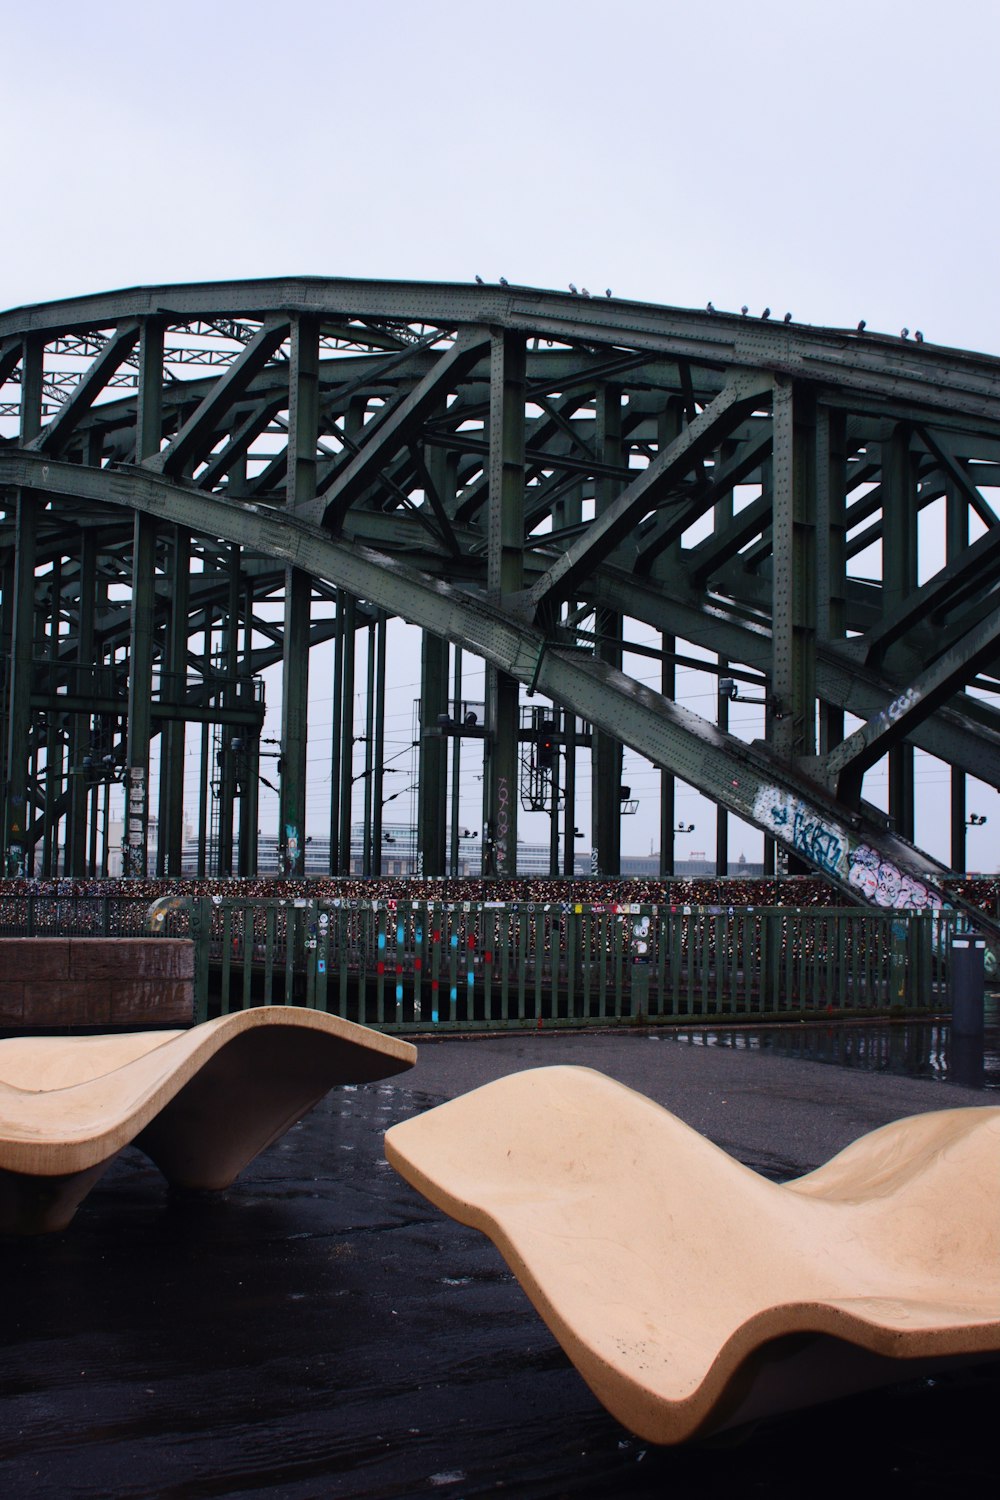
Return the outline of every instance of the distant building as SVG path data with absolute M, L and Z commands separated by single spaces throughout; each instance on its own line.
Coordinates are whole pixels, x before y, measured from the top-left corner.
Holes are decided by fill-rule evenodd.
M 383 876 L 404 877 L 419 874 L 416 827 L 411 824 L 383 824 L 380 869 Z M 518 875 L 530 878 L 548 878 L 550 869 L 550 850 L 548 844 L 519 843 L 517 853 Z M 306 838 L 304 874 L 317 877 L 330 874 L 330 838 L 318 835 Z M 261 835 L 258 842 L 257 874 L 276 877 L 281 871 L 279 843 L 276 834 Z M 658 852 L 647 855 L 622 857 L 620 875 L 626 878 L 658 879 L 660 869 Z M 459 840 L 458 876 L 477 877 L 481 874 L 481 844 L 478 837 Z M 715 862 L 702 855 L 674 862 L 675 878 L 715 876 Z M 352 824 L 350 875 L 361 876 L 364 870 L 364 825 Z M 198 840 L 188 837 L 183 851 L 183 874 L 196 876 L 198 865 Z M 729 864 L 728 876 L 758 877 L 764 873 L 762 864 L 742 860 Z M 585 878 L 593 875 L 590 850 L 575 852 L 575 878 Z M 206 871 L 213 874 L 218 862 L 210 851 Z M 445 865 L 450 870 L 450 848 Z M 155 843 L 150 858 L 155 859 Z

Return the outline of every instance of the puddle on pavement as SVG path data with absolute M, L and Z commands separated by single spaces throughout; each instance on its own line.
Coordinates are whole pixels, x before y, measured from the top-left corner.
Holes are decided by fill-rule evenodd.
M 914 1020 L 894 1022 L 804 1023 L 756 1027 L 687 1028 L 669 1035 L 676 1043 L 772 1053 L 776 1056 L 805 1060 L 868 1071 L 957 1083 L 966 1087 L 1000 1090 L 1000 1018 L 996 996 L 988 998 L 983 1039 L 953 1036 L 950 1022 L 939 1020 Z

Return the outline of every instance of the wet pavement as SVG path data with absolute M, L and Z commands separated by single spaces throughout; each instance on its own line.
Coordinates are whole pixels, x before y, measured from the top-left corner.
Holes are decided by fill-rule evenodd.
M 776 1056 L 825 1063 L 840 1067 L 955 1083 L 978 1089 L 1000 1090 L 1000 1033 L 996 996 L 990 996 L 982 1037 L 954 1036 L 950 1023 L 942 1017 L 901 1021 L 820 1023 L 788 1022 L 773 1025 L 722 1027 L 701 1026 L 679 1028 L 671 1034 L 681 1044 L 768 1052 Z
M 779 1056 L 773 1049 L 708 1045 L 670 1035 L 541 1035 L 424 1042 L 413 1073 L 378 1085 L 336 1091 L 222 1195 L 175 1195 L 137 1150 L 123 1152 L 64 1233 L 40 1240 L 2 1242 L 4 1352 L 0 1373 L 0 1491 L 13 1497 L 390 1497 L 507 1495 L 542 1500 L 561 1497 L 791 1495 L 857 1486 L 860 1474 L 888 1495 L 925 1495 L 995 1484 L 993 1422 L 1000 1403 L 1000 1363 L 933 1381 L 920 1381 L 764 1424 L 731 1445 L 655 1449 L 632 1438 L 593 1398 L 486 1239 L 439 1214 L 384 1163 L 381 1141 L 386 1126 L 507 1071 L 557 1062 L 595 1066 L 654 1097 L 754 1168 L 776 1179 L 809 1170 L 863 1132 L 905 1113 L 990 1102 L 993 1096 L 949 1083 Z

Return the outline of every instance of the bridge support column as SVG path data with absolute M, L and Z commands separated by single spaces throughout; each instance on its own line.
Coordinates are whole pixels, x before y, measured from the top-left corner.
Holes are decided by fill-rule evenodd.
M 290 878 L 301 878 L 304 872 L 306 771 L 311 583 L 310 576 L 298 567 L 286 568 L 282 685 L 282 715 L 278 846 L 280 873 Z
M 150 515 L 138 511 L 135 516 L 132 559 L 132 591 L 129 660 L 125 804 L 125 826 L 123 872 L 126 877 L 145 878 L 148 869 L 149 766 L 152 716 L 151 711 L 155 605 L 155 570 L 157 523 Z
M 71 717 L 70 732 L 68 795 L 68 808 L 65 870 L 71 876 L 82 877 L 87 873 L 87 816 L 88 792 L 93 780 L 85 774 L 83 762 L 91 747 L 91 717 L 86 713 L 76 713 Z M 82 693 L 87 683 L 93 683 L 96 697 L 96 680 L 94 648 L 94 616 L 96 585 L 96 540 L 91 529 L 80 529 L 77 543 L 78 581 L 74 603 L 77 676 L 76 690 Z
M 612 876 L 619 874 L 621 859 L 621 797 L 623 754 L 621 742 L 605 732 L 595 728 L 592 737 L 592 832 L 597 874 Z M 596 419 L 597 450 L 603 464 L 621 466 L 623 462 L 621 419 L 621 388 L 614 384 L 606 384 L 597 394 Z M 622 666 L 622 616 L 620 612 L 600 608 L 595 611 L 596 657 L 620 670 Z M 596 482 L 595 517 L 599 517 L 611 506 L 621 486 L 619 481 L 602 478 Z
M 898 423 L 882 450 L 883 528 L 883 614 L 888 616 L 898 609 L 917 585 L 918 570 L 917 559 L 916 467 L 910 444 L 911 432 L 908 424 Z M 893 745 L 888 751 L 888 813 L 895 831 L 912 842 L 914 836 L 914 750 L 911 744 L 901 741 Z
M 237 783 L 237 757 L 232 747 L 233 729 L 224 717 L 220 729 L 220 758 L 216 776 L 218 788 L 218 822 L 217 873 L 221 879 L 233 875 L 233 856 L 235 825 L 235 803 Z M 228 559 L 228 594 L 222 640 L 225 681 L 222 700 L 222 707 L 235 706 L 237 692 L 236 683 L 239 659 L 240 547 L 231 546 Z
M 425 631 L 422 636 L 417 838 L 422 870 L 425 875 L 436 876 L 446 874 L 447 788 L 447 761 L 448 739 L 438 726 L 439 716 L 448 714 L 448 683 L 449 649 L 448 642 Z M 456 715 L 461 707 L 456 705 Z
M 820 408 L 817 415 L 816 574 L 816 637 L 823 642 L 838 644 L 846 638 L 846 600 L 847 578 L 846 542 L 846 419 L 843 411 Z M 822 755 L 828 754 L 844 738 L 844 710 L 840 706 L 824 702 L 819 705 L 819 748 Z
M 177 713 L 163 724 L 161 731 L 161 751 L 157 861 L 157 875 L 175 877 L 181 875 L 184 826 L 184 764 L 186 723 L 181 716 L 187 693 L 187 668 L 190 548 L 190 534 L 185 527 L 174 526 L 170 546 L 170 578 L 171 608 L 166 634 L 164 671 L 161 678 L 163 694 L 175 706 Z
M 524 414 L 526 354 L 523 335 L 507 332 L 494 334 L 491 342 L 487 528 L 488 542 L 488 596 L 496 602 L 521 589 L 523 582 L 524 513 Z M 516 875 L 519 792 L 519 685 L 517 680 L 491 665 L 486 670 L 487 737 L 484 758 L 483 872 L 505 879 Z
M 28 802 L 28 766 L 31 717 L 30 702 L 35 620 L 35 571 L 37 555 L 37 512 L 39 500 L 28 492 L 19 489 L 16 503 L 15 534 L 14 600 L 10 618 L 11 648 L 8 700 L 5 815 L 5 869 L 9 876 L 32 872 L 34 851 L 30 845 L 30 810 Z M 44 345 L 39 337 L 31 334 L 22 341 L 20 439 L 22 445 L 32 440 L 41 429 Z
M 37 531 L 36 498 L 26 491 L 20 491 L 17 498 L 15 528 L 15 558 L 8 707 L 7 773 L 5 827 L 6 872 L 9 877 L 30 872 L 31 851 L 29 845 L 30 810 L 28 804 L 28 752 L 31 718 L 30 701 L 35 610 L 34 589 Z
M 951 867 L 954 871 L 964 873 L 967 867 L 967 827 L 966 774 L 955 766 L 950 768 L 950 853 Z M 969 546 L 968 502 L 952 481 L 946 487 L 946 560 L 951 563 Z
M 816 416 L 815 399 L 809 390 L 778 377 L 774 393 L 773 496 L 773 571 L 772 684 L 774 721 L 772 740 L 775 751 L 788 762 L 815 754 L 815 592 Z
M 351 875 L 351 831 L 353 811 L 354 684 L 355 680 L 356 632 L 357 606 L 353 597 L 341 590 L 339 606 L 343 611 L 340 736 L 339 746 L 335 748 L 340 757 L 340 792 L 338 854 L 339 863 L 335 873 Z
M 777 376 L 773 400 L 773 528 L 771 742 L 776 754 L 789 763 L 815 753 L 815 643 L 816 401 L 811 389 Z M 804 873 L 806 865 L 790 854 L 788 873 Z

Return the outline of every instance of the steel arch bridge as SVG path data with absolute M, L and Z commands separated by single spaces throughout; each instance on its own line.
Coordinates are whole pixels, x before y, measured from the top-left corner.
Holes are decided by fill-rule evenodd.
M 990 493 L 1000 482 L 1000 360 L 900 338 L 520 287 L 295 279 L 137 288 L 12 310 L 0 316 L 0 464 L 7 872 L 64 847 L 68 873 L 93 868 L 95 782 L 114 773 L 127 782 L 130 873 L 145 873 L 151 743 L 160 740 L 158 873 L 180 872 L 184 726 L 199 722 L 220 732 L 220 848 L 231 849 L 238 824 L 241 871 L 255 869 L 261 668 L 283 662 L 280 826 L 287 872 L 300 871 L 304 841 L 309 650 L 319 639 L 336 639 L 334 759 L 330 830 L 334 874 L 347 859 L 355 631 L 371 627 L 376 698 L 384 679 L 384 620 L 397 615 L 423 630 L 419 834 L 425 874 L 445 872 L 444 794 L 450 738 L 460 730 L 485 737 L 484 860 L 495 875 L 515 874 L 522 741 L 520 689 L 551 701 L 549 754 L 569 777 L 584 733 L 593 759 L 595 855 L 602 873 L 618 870 L 622 743 L 661 769 L 663 873 L 671 869 L 675 776 L 757 827 L 793 861 L 819 869 L 853 898 L 906 908 L 938 903 L 946 867 L 914 846 L 914 747 L 951 765 L 952 869 L 965 868 L 965 775 L 999 786 L 1000 527 Z M 449 695 L 449 642 L 482 657 L 487 668 L 486 725 L 466 730 Z M 725 684 L 712 722 L 673 701 L 676 666 L 692 661 Z M 634 621 L 656 632 L 659 692 L 623 671 Z M 727 731 L 732 694 L 760 703 L 761 736 L 748 744 Z M 889 816 L 865 800 L 864 774 L 888 757 Z M 281 623 L 260 613 L 263 600 L 282 604 Z

